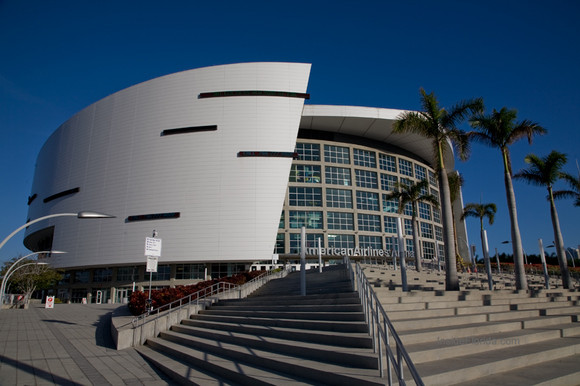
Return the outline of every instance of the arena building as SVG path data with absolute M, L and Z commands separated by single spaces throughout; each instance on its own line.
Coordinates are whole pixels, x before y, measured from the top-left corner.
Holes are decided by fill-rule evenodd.
M 32 251 L 59 250 L 68 253 L 43 257 L 44 261 L 65 272 L 57 296 L 63 299 L 122 302 L 132 291 L 148 286 L 149 274 L 145 272 L 145 239 L 156 231 L 163 244 L 157 272 L 152 275 L 154 288 L 190 283 L 210 277 L 218 277 L 254 267 L 262 268 L 277 255 L 279 263 L 298 259 L 301 226 L 306 226 L 308 248 L 317 247 L 319 238 L 327 260 L 339 259 L 342 251 L 365 259 L 366 255 L 385 256 L 397 248 L 393 240 L 397 233 L 397 203 L 384 197 L 397 181 L 429 180 L 431 193 L 438 195 L 431 141 L 413 134 L 392 134 L 392 125 L 402 110 L 344 106 L 305 105 L 310 65 L 297 63 L 244 63 L 201 68 L 160 77 L 117 92 L 85 108 L 65 122 L 49 138 L 39 153 L 29 205 L 29 218 L 88 210 L 112 214 L 117 218 L 82 221 L 68 217 L 58 217 L 29 226 L 23 244 Z M 443 243 L 440 211 L 428 204 L 420 204 L 418 213 L 422 256 L 427 259 L 442 258 Z M 412 251 L 410 207 L 402 212 L 407 251 Z M 452 170 L 454 162 L 451 150 L 445 164 Z M 458 233 L 466 241 L 465 226 L 459 223 Z

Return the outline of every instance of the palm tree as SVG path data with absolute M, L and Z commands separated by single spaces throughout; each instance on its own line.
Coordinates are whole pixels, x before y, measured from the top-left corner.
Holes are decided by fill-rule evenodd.
M 562 284 L 564 288 L 570 288 L 571 283 L 570 276 L 567 264 L 566 252 L 564 248 L 564 244 L 559 222 L 558 215 L 555 205 L 553 191 L 553 186 L 556 181 L 563 177 L 562 168 L 567 161 L 567 155 L 554 150 L 543 159 L 534 154 L 528 154 L 525 158 L 525 162 L 531 166 L 521 171 L 514 175 L 514 178 L 521 179 L 531 184 L 546 187 L 548 192 L 548 199 L 550 206 L 551 217 L 554 233 L 554 237 L 558 260 L 562 278 Z
M 478 113 L 470 119 L 470 123 L 477 131 L 472 131 L 468 133 L 469 138 L 500 150 L 503 159 L 505 189 L 511 225 L 511 235 L 513 250 L 516 285 L 517 289 L 527 290 L 527 280 L 525 276 L 523 250 L 518 222 L 515 195 L 512 180 L 512 172 L 509 146 L 526 136 L 531 145 L 533 135 L 546 134 L 546 130 L 536 123 L 526 120 L 516 122 L 517 111 L 503 107 L 500 111 L 494 110 L 491 114 Z
M 575 201 L 574 206 L 580 207 L 580 173 L 578 177 L 575 177 L 567 173 L 562 173 L 561 176 L 570 186 L 571 190 L 562 190 L 554 191 L 553 194 L 555 199 L 568 198 L 573 198 Z
M 456 262 L 456 255 L 452 224 L 453 220 L 449 185 L 444 160 L 444 155 L 450 142 L 458 151 L 461 158 L 466 158 L 469 144 L 464 133 L 456 127 L 468 116 L 484 107 L 481 99 L 476 99 L 459 102 L 448 111 L 439 107 L 439 102 L 433 93 L 428 94 L 420 88 L 422 111 L 416 112 L 406 112 L 400 115 L 393 128 L 393 132 L 398 133 L 410 132 L 419 134 L 432 140 L 435 163 L 434 167 L 438 173 L 438 179 L 441 202 L 443 233 L 445 248 L 446 270 L 446 290 L 459 290 Z
M 464 208 L 463 213 L 461 219 L 463 220 L 468 217 L 474 217 L 480 219 L 480 232 L 482 247 L 482 251 L 486 251 L 486 245 L 484 237 L 484 218 L 487 218 L 490 225 L 494 224 L 494 218 L 497 211 L 497 206 L 493 203 L 482 204 L 472 203 L 468 203 Z
M 464 184 L 464 179 L 458 171 L 448 173 L 448 179 L 450 190 L 450 199 L 452 206 L 460 195 L 461 189 Z M 453 222 L 453 236 L 455 245 L 456 255 L 456 263 L 458 267 L 464 268 L 466 264 L 459 250 L 457 231 L 457 225 L 455 219 L 455 214 L 452 210 Z
M 412 232 L 414 245 L 415 265 L 417 271 L 421 271 L 421 258 L 420 254 L 417 221 L 417 207 L 419 202 L 426 202 L 431 203 L 434 207 L 438 207 L 439 205 L 437 197 L 429 193 L 429 183 L 426 179 L 419 182 L 407 184 L 403 182 L 397 182 L 394 186 L 393 192 L 386 195 L 386 200 L 395 199 L 399 200 L 398 212 L 402 213 L 405 206 L 409 203 L 412 207 Z

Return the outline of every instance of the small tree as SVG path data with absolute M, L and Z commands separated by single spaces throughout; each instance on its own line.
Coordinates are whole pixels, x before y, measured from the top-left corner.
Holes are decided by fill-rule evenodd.
M 417 206 L 419 202 L 426 202 L 431 203 L 434 207 L 438 207 L 439 205 L 437 197 L 429 193 L 429 184 L 427 180 L 423 180 L 417 183 L 406 184 L 401 182 L 395 184 L 393 192 L 386 195 L 386 200 L 395 199 L 399 199 L 399 213 L 402 213 L 406 204 L 411 204 L 412 208 L 412 229 L 414 245 L 415 265 L 417 271 L 421 271 L 421 260 L 417 226 Z
M 461 219 L 463 220 L 468 217 L 472 217 L 479 218 L 480 222 L 480 234 L 482 246 L 482 253 L 486 250 L 484 235 L 484 218 L 487 218 L 490 225 L 494 224 L 494 218 L 497 211 L 497 207 L 494 203 L 482 204 L 470 203 L 465 206 Z M 485 254 L 484 257 L 485 260 Z
M 45 289 L 53 287 L 63 276 L 55 270 L 44 264 L 37 264 L 37 260 L 24 259 L 13 269 L 9 280 L 9 284 L 13 290 L 24 294 L 24 298 L 28 301 L 36 289 Z M 19 257 L 17 257 L 6 263 L 5 264 L 2 270 L 3 276 Z

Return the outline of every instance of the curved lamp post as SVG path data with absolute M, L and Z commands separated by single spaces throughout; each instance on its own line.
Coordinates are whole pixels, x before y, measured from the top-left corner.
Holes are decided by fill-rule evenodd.
M 34 265 L 48 265 L 48 263 L 35 261 L 37 262 L 29 263 L 27 263 L 20 266 L 13 270 L 10 274 L 5 276 L 6 282 L 7 283 L 10 277 L 18 270 L 27 266 Z M 1 299 L 3 302 L 5 289 L 4 286 L 7 285 L 3 283 L 3 287 Z
M 40 221 L 51 218 L 58 217 L 63 217 L 67 216 L 81 218 L 79 219 L 100 218 L 115 218 L 115 216 L 100 213 L 96 212 L 84 211 L 76 213 L 61 213 L 44 216 L 34 220 L 30 221 L 18 228 L 14 231 L 0 243 L 0 250 L 5 244 L 5 243 L 17 233 L 28 226 Z
M 115 216 L 110 215 L 96 212 L 88 211 L 82 211 L 75 213 L 63 213 L 53 214 L 41 217 L 30 221 L 21 226 L 15 230 L 3 240 L 0 244 L 0 249 L 5 245 L 7 241 L 20 231 L 33 224 L 41 221 L 47 219 L 57 217 L 76 217 L 80 219 L 107 218 L 115 218 Z M 2 304 L 4 291 L 5 280 L 3 280 L 2 286 L 0 294 L 0 309 Z M 40 253 L 46 253 L 51 251 L 44 251 L 42 252 L 36 252 L 26 256 L 25 257 Z M 6 278 L 10 272 L 10 268 L 6 273 L 5 278 Z M 11 268 L 19 261 L 23 259 L 24 257 L 13 264 Z
M 62 254 L 67 252 L 57 251 L 39 251 L 27 255 L 22 257 L 13 263 L 6 272 L 3 277 L 2 282 L 0 288 L 0 310 L 3 303 L 5 290 L 8 279 L 14 272 L 24 266 L 30 264 L 25 264 L 21 266 L 17 267 L 17 264 L 21 261 L 31 256 L 40 254 L 45 253 Z M 47 264 L 45 263 L 41 263 L 35 262 L 37 263 L 29 263 L 32 264 Z

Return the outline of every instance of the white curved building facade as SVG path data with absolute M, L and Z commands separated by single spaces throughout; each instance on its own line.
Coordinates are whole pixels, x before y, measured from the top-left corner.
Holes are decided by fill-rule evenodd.
M 373 108 L 305 105 L 310 65 L 295 63 L 245 63 L 195 69 L 154 79 L 115 93 L 85 108 L 60 126 L 46 142 L 39 155 L 29 205 L 30 220 L 50 214 L 90 210 L 116 215 L 114 219 L 80 220 L 64 216 L 35 224 L 26 231 L 24 243 L 31 250 L 63 250 L 68 254 L 48 256 L 45 261 L 66 271 L 59 296 L 76 300 L 101 292 L 102 298 L 120 302 L 133 288 L 133 284 L 149 280 L 145 272 L 144 242 L 156 230 L 163 241 L 159 272 L 155 276 L 157 286 L 175 285 L 210 275 L 219 276 L 247 267 L 251 262 L 271 259 L 273 252 L 289 259 L 296 254 L 296 238 L 301 224 L 306 226 L 310 242 L 320 237 L 325 246 L 341 245 L 389 249 L 392 236 L 393 206 L 381 199 L 395 181 L 405 178 L 410 180 L 431 179 L 433 193 L 437 193 L 429 141 L 415 135 L 392 135 L 392 124 L 401 111 Z M 441 226 L 437 209 L 428 207 L 421 212 L 426 255 L 434 255 L 443 243 L 438 237 Z M 446 163 L 452 167 L 452 156 Z

